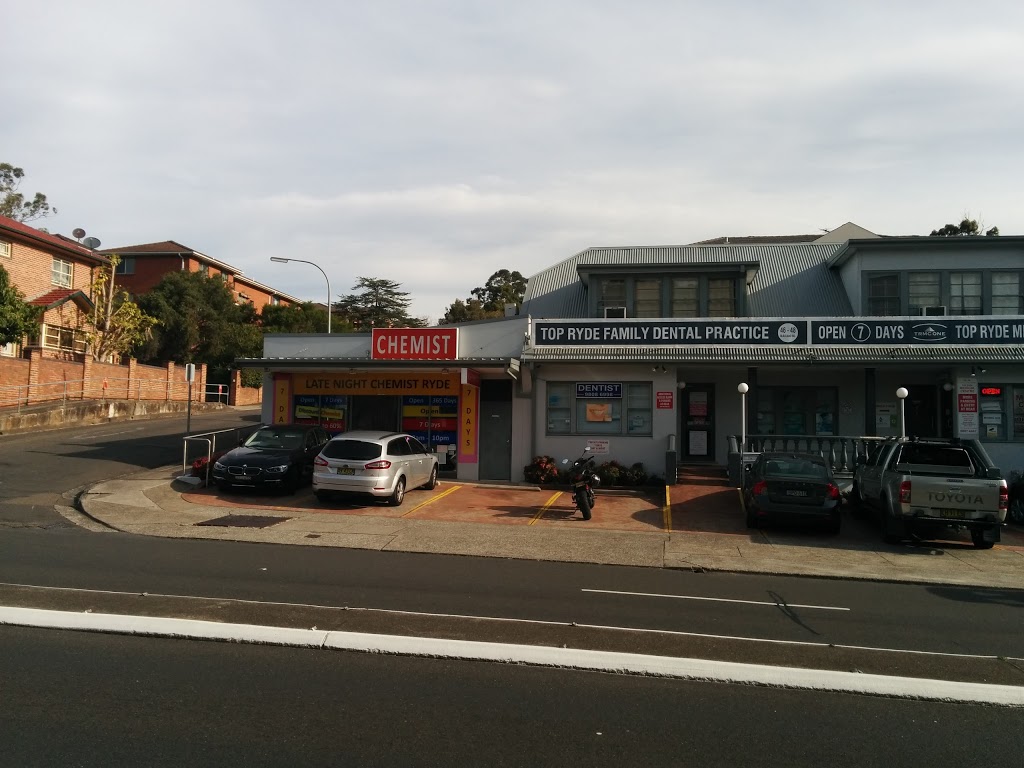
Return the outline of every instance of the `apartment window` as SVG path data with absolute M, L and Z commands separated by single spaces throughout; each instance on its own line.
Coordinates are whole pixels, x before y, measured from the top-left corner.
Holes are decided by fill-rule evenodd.
M 977 315 L 982 313 L 982 277 L 980 272 L 955 272 L 950 274 L 950 304 L 949 308 L 950 314 L 969 315 Z
M 87 346 L 86 337 L 84 332 L 78 329 L 51 325 L 47 324 L 44 329 L 43 344 L 44 348 L 81 353 L 85 353 Z
M 271 296 L 268 303 L 274 306 L 278 306 L 280 303 L 280 299 L 276 296 Z
M 634 316 L 640 318 L 655 318 L 663 316 L 661 294 L 661 280 L 657 278 L 649 279 L 636 278 L 634 282 Z
M 69 261 L 55 257 L 52 259 L 51 276 L 51 283 L 57 286 L 67 288 L 72 288 L 73 264 Z
M 599 316 L 604 316 L 604 310 L 610 307 L 626 307 L 626 280 L 623 278 L 605 278 L 600 280 L 599 284 L 598 307 L 597 306 Z
M 115 275 L 135 275 L 135 257 L 123 257 L 118 263 L 115 269 Z
M 546 421 L 548 435 L 569 434 L 594 435 L 629 435 L 648 436 L 652 434 L 652 385 L 648 382 L 550 382 L 547 387 Z
M 867 299 L 868 307 L 868 314 L 874 316 L 897 316 L 901 314 L 901 310 L 899 290 L 899 276 L 895 274 L 870 277 L 868 281 Z
M 686 278 L 673 278 L 672 283 L 670 318 L 700 317 L 700 289 L 699 280 L 693 276 Z
M 1020 273 L 1014 272 L 997 272 L 992 274 L 992 306 L 991 315 L 1014 315 L 1024 313 L 1024 297 L 1020 285 Z
M 12 246 L 10 242 L 2 239 L 0 239 L 0 257 L 7 258 L 12 258 Z
M 730 278 L 710 278 L 708 282 L 708 317 L 736 317 L 735 281 Z
M 914 314 L 916 308 L 932 307 L 942 305 L 940 273 L 934 272 L 926 273 L 908 273 L 909 305 L 910 313 Z
M 205 263 L 201 263 L 199 266 L 199 272 L 203 275 L 208 277 L 209 275 L 210 269 L 209 265 Z

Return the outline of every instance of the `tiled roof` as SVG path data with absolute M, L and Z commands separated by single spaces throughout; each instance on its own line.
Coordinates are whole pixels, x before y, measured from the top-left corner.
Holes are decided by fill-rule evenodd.
M 0 216 L 0 232 L 5 230 L 28 238 L 52 249 L 56 249 L 65 254 L 71 254 L 80 259 L 89 261 L 95 264 L 108 264 L 109 260 L 98 252 L 91 250 L 71 239 L 60 235 L 54 235 L 7 217 Z
M 94 305 L 92 301 L 79 289 L 60 288 L 51 290 L 27 302 L 34 306 L 40 306 L 49 309 L 60 305 L 70 300 L 85 311 L 90 311 Z
M 108 249 L 103 249 L 102 253 L 110 254 L 141 253 L 156 253 L 161 254 L 172 253 L 176 254 L 181 253 L 196 253 L 192 248 L 183 245 L 172 240 Z

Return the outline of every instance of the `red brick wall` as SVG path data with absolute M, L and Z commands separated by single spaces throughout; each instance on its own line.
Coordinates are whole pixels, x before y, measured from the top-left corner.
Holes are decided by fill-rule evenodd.
M 12 257 L 0 259 L 0 263 L 9 274 L 11 283 L 21 291 L 27 300 L 35 298 L 57 287 L 51 281 L 53 255 L 40 249 L 14 241 L 12 245 Z M 60 258 L 73 263 L 72 276 L 72 287 L 81 290 L 89 295 L 93 276 L 92 265 L 80 262 L 76 263 L 71 255 L 61 253 Z
M 245 406 L 258 404 L 262 402 L 262 388 L 257 388 L 243 387 L 241 384 L 241 370 L 233 370 L 229 392 L 229 405 L 236 406 Z
M 20 398 L 26 398 L 27 392 L 23 387 L 29 383 L 30 364 L 29 360 L 20 358 L 2 357 L 0 361 L 0 407 L 16 405 Z

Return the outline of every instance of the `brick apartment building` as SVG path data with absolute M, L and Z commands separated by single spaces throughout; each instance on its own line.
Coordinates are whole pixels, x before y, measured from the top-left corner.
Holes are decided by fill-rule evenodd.
M 108 256 L 116 254 L 121 258 L 116 270 L 118 283 L 133 296 L 143 295 L 157 285 L 166 274 L 175 271 L 184 270 L 201 273 L 211 277 L 222 276 L 237 302 L 250 302 L 258 312 L 268 305 L 292 305 L 302 303 L 301 300 L 246 277 L 239 269 L 172 240 L 101 250 L 101 254 Z

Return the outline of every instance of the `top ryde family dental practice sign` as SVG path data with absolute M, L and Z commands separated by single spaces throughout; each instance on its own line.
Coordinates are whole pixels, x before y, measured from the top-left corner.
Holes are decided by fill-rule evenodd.
M 1024 340 L 1024 316 L 1002 317 L 962 317 L 955 319 L 916 318 L 786 319 L 737 319 L 688 321 L 666 320 L 562 320 L 533 322 L 533 346 L 649 346 L 704 345 L 928 345 L 942 344 L 965 345 L 1021 344 Z

